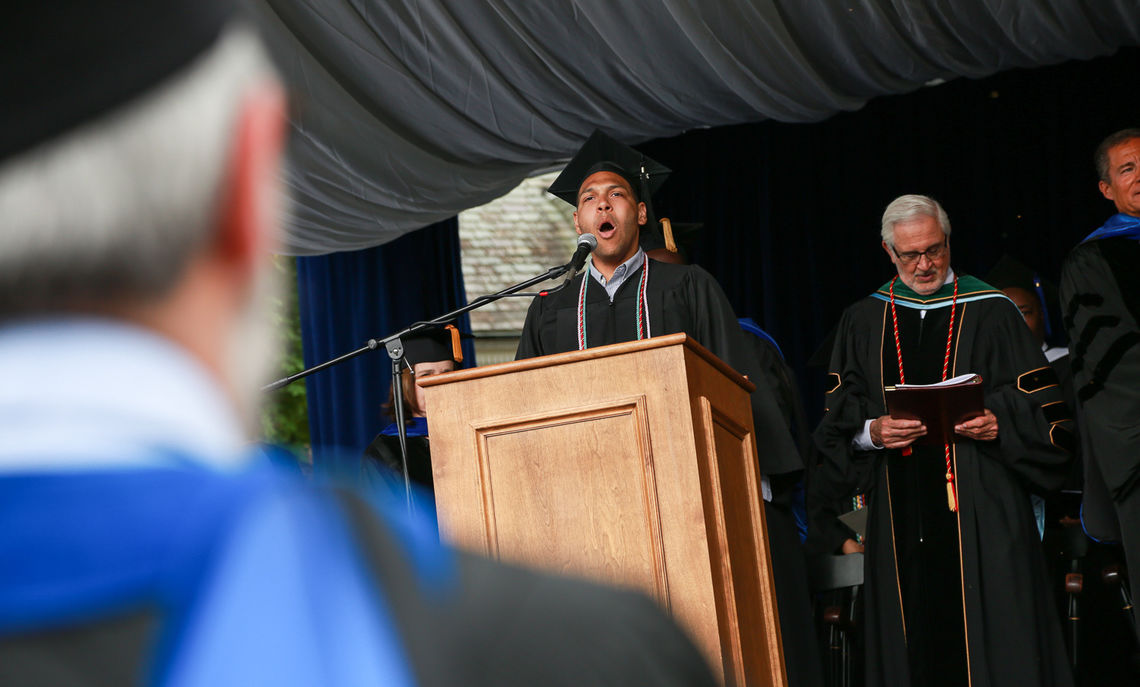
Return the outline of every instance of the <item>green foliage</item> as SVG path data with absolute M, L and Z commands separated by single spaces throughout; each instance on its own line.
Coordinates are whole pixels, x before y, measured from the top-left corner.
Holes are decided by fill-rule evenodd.
M 301 380 L 269 393 L 262 412 L 261 423 L 264 441 L 287 447 L 298 453 L 302 460 L 307 460 L 310 442 L 305 383 Z M 273 260 L 283 286 L 280 296 L 273 299 L 270 305 L 273 324 L 280 338 L 281 348 L 279 367 L 275 378 L 287 377 L 304 369 L 297 289 L 295 258 L 276 256 Z

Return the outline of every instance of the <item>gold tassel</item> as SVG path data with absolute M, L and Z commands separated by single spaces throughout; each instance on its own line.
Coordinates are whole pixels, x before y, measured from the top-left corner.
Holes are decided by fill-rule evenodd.
M 660 221 L 662 228 L 665 243 L 665 247 L 670 251 L 674 253 L 678 252 L 671 226 L 671 221 L 667 218 L 661 218 Z
M 449 330 L 451 338 L 451 342 L 453 354 L 452 357 L 457 364 L 463 362 L 463 355 L 461 345 L 461 338 L 459 330 L 453 325 L 445 325 L 445 329 Z
M 952 473 L 946 473 L 946 482 L 948 505 L 950 512 L 958 512 L 958 506 Z

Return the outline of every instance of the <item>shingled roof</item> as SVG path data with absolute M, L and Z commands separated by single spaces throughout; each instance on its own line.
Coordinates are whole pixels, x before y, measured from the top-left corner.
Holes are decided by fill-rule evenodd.
M 458 218 L 463 274 L 468 300 L 497 291 L 541 273 L 552 266 L 566 262 L 575 249 L 576 235 L 572 227 L 572 208 L 545 192 L 556 174 L 552 173 L 528 179 L 506 195 L 487 204 L 462 212 Z M 481 365 L 512 359 L 530 301 L 530 298 L 507 298 L 471 312 L 471 327 L 477 338 L 477 361 Z

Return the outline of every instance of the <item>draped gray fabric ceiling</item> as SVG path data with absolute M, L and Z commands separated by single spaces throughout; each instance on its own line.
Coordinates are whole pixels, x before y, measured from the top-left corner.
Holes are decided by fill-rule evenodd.
M 295 202 L 288 225 L 287 253 L 316 254 L 374 246 L 498 197 L 527 176 L 560 166 L 595 127 L 631 144 L 696 128 L 774 119 L 789 122 L 815 122 L 843 110 L 856 110 L 874 96 L 907 92 L 937 80 L 985 76 L 1004 69 L 1045 65 L 1111 54 L 1121 46 L 1140 44 L 1140 0 L 255 0 L 255 13 L 293 91 L 292 139 L 285 183 Z

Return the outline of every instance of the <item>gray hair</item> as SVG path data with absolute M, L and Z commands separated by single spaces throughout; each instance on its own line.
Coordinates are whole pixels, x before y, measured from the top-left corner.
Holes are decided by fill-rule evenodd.
M 1110 135 L 1099 144 L 1094 155 L 1094 162 L 1099 180 L 1110 184 L 1109 150 L 1132 139 L 1140 139 L 1140 128 L 1128 128 L 1116 132 Z
M 945 211 L 937 201 L 927 196 L 910 194 L 901 196 L 892 201 L 885 210 L 881 222 L 881 238 L 889 247 L 894 248 L 894 228 L 896 224 L 910 221 L 919 216 L 928 216 L 937 220 L 944 236 L 949 237 L 951 233 L 950 221 Z
M 161 297 L 176 285 L 191 257 L 211 239 L 216 228 L 227 160 L 240 107 L 251 88 L 272 78 L 273 68 L 253 31 L 234 25 L 223 32 L 215 44 L 186 67 L 143 96 L 60 137 L 0 163 L 0 319 L 22 314 L 109 306 L 127 301 Z

